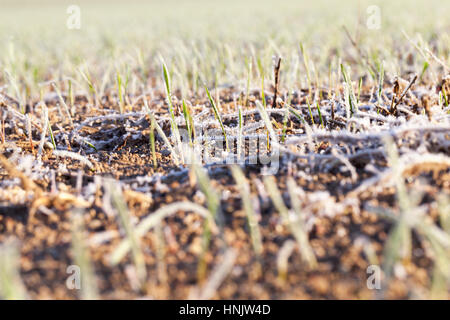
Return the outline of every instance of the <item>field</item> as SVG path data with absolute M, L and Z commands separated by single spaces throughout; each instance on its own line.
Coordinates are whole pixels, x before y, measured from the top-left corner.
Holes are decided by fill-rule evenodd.
M 450 295 L 450 11 L 450 1 L 314 1 L 313 5 L 303 1 L 163 1 L 0 1 L 0 298 L 11 299 L 449 299 Z

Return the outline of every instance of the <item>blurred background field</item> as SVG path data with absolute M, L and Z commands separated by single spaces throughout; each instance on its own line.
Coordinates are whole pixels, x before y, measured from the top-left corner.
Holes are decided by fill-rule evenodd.
M 174 79 L 174 84 L 178 89 L 188 78 L 187 73 L 196 68 L 200 70 L 199 75 L 211 82 L 217 75 L 222 83 L 245 83 L 246 59 L 253 55 L 262 58 L 264 68 L 270 73 L 272 56 L 278 54 L 283 56 L 282 73 L 291 74 L 293 80 L 304 85 L 305 78 L 298 45 L 301 41 L 322 78 L 327 78 L 330 62 L 337 69 L 338 57 L 351 62 L 358 55 L 341 27 L 346 26 L 363 51 L 367 50 L 371 58 L 386 61 L 385 71 L 392 74 L 402 73 L 404 67 L 398 59 L 415 50 L 402 34 L 402 29 L 413 38 L 419 33 L 425 43 L 439 44 L 437 50 L 448 58 L 449 52 L 449 20 L 447 15 L 450 5 L 449 1 L 312 1 L 194 1 L 41 1 L 2 1 L 0 13 L 0 63 L 7 68 L 14 54 L 19 78 L 32 76 L 36 79 L 27 79 L 31 88 L 37 82 L 43 82 L 56 77 L 70 76 L 79 77 L 74 67 L 86 64 L 95 79 L 102 79 L 106 71 L 114 66 L 126 64 L 131 69 L 143 68 L 145 72 L 159 71 L 159 53 L 171 64 L 181 69 L 180 79 Z M 65 26 L 69 15 L 66 11 L 70 5 L 78 5 L 81 10 L 81 30 L 70 30 Z M 366 25 L 370 15 L 366 10 L 373 5 L 380 7 L 380 29 L 368 29 Z M 424 60 L 419 57 L 414 61 L 420 69 Z M 360 77 L 366 70 L 359 70 Z M 289 81 L 284 76 L 281 81 Z M 27 74 L 25 68 L 32 71 Z

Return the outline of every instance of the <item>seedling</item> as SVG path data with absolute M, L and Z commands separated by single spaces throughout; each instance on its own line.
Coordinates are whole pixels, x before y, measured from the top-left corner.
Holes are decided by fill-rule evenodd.
M 73 93 L 72 81 L 69 78 L 68 83 L 68 95 L 70 106 L 70 111 L 72 116 L 73 116 L 75 112 L 74 113 L 75 103 L 75 99 Z
M 78 210 L 71 211 L 71 227 L 73 259 L 75 266 L 79 267 L 81 279 L 80 298 L 87 300 L 93 300 L 98 299 L 98 289 L 96 283 L 95 273 L 92 264 L 90 256 L 89 249 L 85 240 L 86 238 L 83 219 L 83 212 Z
M 169 109 L 169 113 L 171 118 L 171 122 L 172 130 L 175 136 L 176 141 L 181 159 L 182 163 L 184 160 L 182 149 L 181 138 L 179 132 L 178 127 L 176 123 L 174 111 L 174 107 L 172 101 L 171 87 L 170 76 L 166 65 L 164 61 L 162 61 L 163 76 L 164 78 L 165 85 L 168 105 Z
M 23 300 L 28 298 L 28 296 L 25 288 L 20 277 L 20 254 L 18 246 L 16 242 L 11 241 L 7 241 L 0 245 L 0 256 L 2 257 L 0 260 L 0 298 L 7 300 Z
M 119 71 L 118 70 L 116 71 L 117 77 L 117 83 L 118 93 L 119 103 L 120 113 L 123 114 L 124 112 L 125 105 L 123 97 L 122 86 L 122 79 Z
M 240 161 L 241 157 L 242 147 L 243 140 L 242 142 L 242 134 L 244 123 L 242 112 L 242 109 L 239 105 L 238 107 L 238 132 L 237 151 L 237 157 Z
M 192 169 L 194 173 L 199 187 L 203 194 L 205 194 L 208 208 L 212 220 L 218 221 L 221 225 L 221 216 L 218 214 L 220 206 L 220 198 L 216 191 L 211 187 L 211 182 L 206 172 L 201 168 L 193 162 Z M 197 270 L 197 275 L 200 282 L 205 278 L 206 274 L 206 264 L 205 255 L 208 250 L 210 245 L 211 235 L 211 219 L 207 219 L 204 224 L 202 239 L 202 251 L 199 262 Z
M 238 166 L 234 165 L 231 168 L 232 174 L 241 195 L 242 200 L 245 213 L 247 217 L 247 222 L 249 227 L 251 238 L 253 248 L 257 256 L 260 257 L 263 251 L 263 245 L 257 217 L 255 211 L 253 207 L 252 201 L 250 193 L 249 184 L 242 171 Z
M 148 106 L 148 104 L 145 98 L 144 99 L 144 107 L 150 119 L 150 123 L 152 123 L 153 122 L 157 132 L 163 140 L 167 148 L 170 152 L 172 156 L 173 161 L 177 166 L 179 164 L 179 160 L 177 155 L 170 142 L 162 129 L 157 122 L 154 116 L 151 112 Z M 153 156 L 154 157 L 156 157 L 155 152 Z
M 188 136 L 189 144 L 192 145 L 193 141 L 193 133 L 192 135 L 193 127 L 194 127 L 192 118 L 188 107 L 186 104 L 185 100 L 183 98 L 182 102 L 183 110 L 183 114 L 185 121 L 186 126 L 188 131 Z
M 216 231 L 216 226 L 210 212 L 203 207 L 188 201 L 183 201 L 181 202 L 177 202 L 164 206 L 142 219 L 133 229 L 136 237 L 141 238 L 151 230 L 159 225 L 164 219 L 177 213 L 178 212 L 183 211 L 196 212 L 202 217 L 210 222 L 211 230 Z M 113 266 L 118 264 L 126 255 L 132 247 L 132 244 L 129 238 L 124 238 L 112 253 L 110 257 L 110 262 Z
M 52 85 L 55 90 L 57 94 L 61 105 L 63 105 L 64 109 L 69 120 L 70 125 L 73 129 L 73 123 L 72 118 L 70 113 L 69 108 L 66 103 L 59 89 L 55 83 L 52 83 Z
M 346 93 L 346 101 L 348 109 L 350 112 L 350 116 L 353 116 L 354 113 L 358 112 L 358 109 L 356 101 L 357 101 L 353 90 L 353 86 L 351 81 L 343 64 L 341 64 L 341 70 L 346 86 L 345 95 Z
M 145 285 L 147 274 L 144 256 L 141 246 L 140 239 L 132 222 L 131 217 L 122 193 L 120 186 L 112 181 L 106 181 L 105 186 L 105 191 L 110 194 L 111 204 L 114 206 L 118 213 L 121 225 L 124 230 L 131 249 L 132 257 L 137 276 L 139 282 L 140 290 L 145 291 Z
M 299 44 L 301 55 L 302 53 L 303 58 L 303 62 L 305 67 L 308 85 L 309 91 L 310 96 L 312 92 L 312 85 L 310 72 L 309 65 L 309 61 L 308 56 L 306 52 L 302 43 Z
M 264 180 L 264 184 L 271 198 L 273 203 L 277 210 L 283 218 L 283 222 L 290 230 L 297 242 L 303 259 L 307 264 L 310 269 L 314 269 L 317 265 L 317 261 L 308 241 L 308 236 L 305 229 L 300 207 L 298 196 L 295 192 L 297 188 L 295 183 L 292 179 L 288 184 L 288 188 L 292 204 L 296 217 L 293 219 L 288 209 L 285 205 L 274 178 L 273 176 L 267 176 Z
M 229 152 L 230 150 L 227 137 L 226 131 L 224 126 L 219 112 L 217 108 L 213 98 L 211 96 L 209 91 L 207 87 L 205 85 L 205 90 L 206 92 L 212 108 L 213 108 L 214 114 L 216 119 L 219 123 L 224 137 L 226 147 L 226 151 Z
M 259 58 L 258 57 L 257 61 L 259 72 L 261 79 L 261 100 L 264 107 L 265 108 L 266 108 L 265 91 L 264 93 L 265 81 L 265 77 L 264 70 L 261 59 Z
M 325 128 L 324 123 L 322 116 L 322 113 L 321 113 L 319 101 L 317 101 L 317 109 L 320 121 L 322 128 Z
M 309 100 L 309 99 L 310 98 L 306 97 L 307 104 L 309 113 L 313 127 L 315 124 L 314 117 L 312 113 L 311 106 Z
M 155 128 L 156 126 L 154 117 L 152 117 L 150 121 L 150 131 L 149 136 L 151 152 L 153 152 L 152 153 L 153 166 L 156 170 L 157 166 L 156 150 L 155 143 Z
M 244 106 L 247 106 L 248 104 L 249 99 L 250 85 L 252 70 L 252 61 L 250 60 L 248 60 L 246 64 L 247 66 L 247 79 L 246 94 L 245 99 Z
M 97 99 L 98 99 L 97 91 L 91 79 L 91 77 L 88 71 L 84 72 L 80 67 L 78 70 L 82 77 L 86 82 L 88 85 L 89 91 L 92 95 L 92 102 L 94 105 L 95 106 L 99 104 Z

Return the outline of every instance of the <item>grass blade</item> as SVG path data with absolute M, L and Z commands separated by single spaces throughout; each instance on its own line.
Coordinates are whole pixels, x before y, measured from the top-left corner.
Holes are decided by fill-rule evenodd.
M 207 94 L 208 98 L 213 109 L 216 120 L 218 121 L 222 130 L 222 132 L 224 136 L 226 147 L 226 151 L 228 152 L 230 151 L 227 136 L 226 131 L 224 126 L 219 112 L 217 108 L 213 98 L 211 96 L 209 91 L 207 87 L 205 85 L 205 90 Z

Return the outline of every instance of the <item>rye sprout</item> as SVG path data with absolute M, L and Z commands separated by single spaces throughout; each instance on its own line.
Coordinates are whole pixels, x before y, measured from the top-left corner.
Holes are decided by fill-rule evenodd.
M 181 158 L 181 161 L 184 162 L 181 145 L 181 140 L 177 124 L 176 123 L 174 111 L 174 107 L 172 101 L 171 86 L 170 75 L 166 65 L 164 61 L 162 61 L 163 76 L 164 78 L 166 92 L 169 111 L 171 119 L 171 124 L 172 130 L 175 136 L 176 141 L 178 146 L 179 153 Z
M 73 123 L 72 118 L 70 113 L 69 108 L 66 103 L 59 89 L 55 83 L 52 83 L 52 85 L 56 92 L 58 96 L 60 102 L 63 106 L 66 113 L 68 117 L 71 127 L 73 127 Z
M 220 207 L 220 199 L 219 195 L 211 186 L 211 182 L 207 174 L 204 169 L 200 167 L 193 162 L 192 169 L 196 177 L 198 185 L 203 194 L 206 196 L 206 200 L 209 212 L 213 220 L 220 222 L 220 218 L 221 218 L 218 214 Z M 211 219 L 207 219 L 204 224 L 204 228 L 202 238 L 202 251 L 197 271 L 198 277 L 200 281 L 203 280 L 206 274 L 206 264 L 205 255 L 208 250 L 210 245 L 211 233 Z
M 1 110 L 0 115 L 0 135 L 2 144 L 5 144 L 6 140 L 5 125 L 3 115 L 3 110 Z
M 295 191 L 297 187 L 294 181 L 290 180 L 288 187 L 292 205 L 295 215 L 292 215 L 284 203 L 283 199 L 273 176 L 267 176 L 264 180 L 264 184 L 275 207 L 282 217 L 284 224 L 287 226 L 297 242 L 303 261 L 307 264 L 310 269 L 314 269 L 317 265 L 316 259 L 308 240 L 308 235 L 306 230 L 301 212 L 300 203 L 298 199 L 298 196 Z
M 132 222 L 131 216 L 121 190 L 121 187 L 116 183 L 112 181 L 106 181 L 105 186 L 106 192 L 110 194 L 111 203 L 117 211 L 122 227 L 125 231 L 126 237 L 130 246 L 134 265 L 139 283 L 140 289 L 144 291 L 147 274 L 144 256 L 142 251 L 140 239 Z
M 119 103 L 120 113 L 123 114 L 124 112 L 125 103 L 124 102 L 122 88 L 122 79 L 119 71 L 117 70 L 116 72 L 118 93 Z
M 243 125 L 244 127 L 243 119 L 242 110 L 241 106 L 238 106 L 238 132 L 237 151 L 237 156 L 239 160 L 241 159 L 242 143 L 243 142 L 242 139 Z
M 197 213 L 204 218 L 210 221 L 211 228 L 214 229 L 216 228 L 214 221 L 211 217 L 211 213 L 203 207 L 188 201 L 182 201 L 180 202 L 176 202 L 165 206 L 157 210 L 141 220 L 134 228 L 135 237 L 142 237 L 162 222 L 166 218 L 173 215 L 178 212 L 183 211 L 191 211 Z M 110 261 L 112 265 L 115 265 L 123 259 L 131 248 L 131 243 L 129 238 L 124 238 L 110 256 Z
M 68 99 L 69 99 L 71 115 L 74 115 L 75 111 L 74 112 L 75 105 L 75 101 L 73 91 L 72 81 L 70 78 L 68 81 Z
M 306 51 L 305 51 L 302 43 L 299 44 L 299 45 L 301 53 L 303 57 L 303 62 L 305 66 L 306 73 L 308 85 L 309 90 L 309 94 L 313 93 L 312 92 L 312 87 L 310 71 L 309 66 L 309 59 L 307 54 Z
M 25 288 L 20 277 L 20 254 L 18 246 L 15 241 L 5 241 L 0 247 L 0 298 L 7 300 L 23 300 L 28 298 Z
M 306 97 L 306 100 L 308 108 L 308 112 L 309 112 L 313 127 L 315 124 L 315 123 L 311 108 L 310 102 L 308 97 Z
M 411 253 L 411 230 L 409 225 L 407 216 L 411 208 L 409 200 L 406 191 L 406 187 L 404 183 L 397 152 L 396 146 L 392 140 L 386 138 L 385 142 L 388 159 L 392 169 L 397 193 L 397 199 L 401 212 L 396 224 L 390 234 L 385 247 L 385 257 L 383 266 L 387 280 L 390 279 L 395 264 L 403 257 L 409 257 Z
M 56 142 L 53 134 L 53 130 L 52 129 L 50 119 L 49 121 L 48 111 L 47 107 L 46 107 L 44 102 L 42 102 L 44 107 L 46 111 L 45 114 L 47 118 L 48 127 L 49 133 L 54 150 L 56 150 Z
M 258 222 L 258 219 L 253 206 L 250 191 L 249 184 L 242 171 L 238 166 L 234 165 L 231 168 L 233 177 L 236 182 L 238 188 L 242 199 L 244 210 L 246 214 L 253 248 L 257 256 L 260 257 L 263 252 L 263 246 L 261 234 Z
M 189 109 L 186 104 L 185 100 L 183 98 L 182 102 L 183 110 L 183 115 L 185 119 L 185 124 L 188 131 L 188 136 L 189 144 L 192 145 L 193 141 L 192 131 L 193 123 L 193 122 Z
M 288 272 L 288 262 L 289 258 L 296 247 L 296 242 L 290 239 L 285 241 L 283 245 L 279 251 L 276 262 L 277 262 L 278 277 L 284 285 L 285 282 L 286 283 Z
M 247 63 L 247 82 L 246 93 L 244 106 L 247 106 L 248 104 L 249 99 L 250 85 L 252 70 L 252 62 L 250 59 Z
M 157 122 L 154 116 L 150 110 L 148 106 L 148 104 L 145 98 L 144 99 L 144 107 L 146 111 L 149 116 L 151 124 L 153 122 L 156 129 L 156 130 L 162 139 L 163 139 L 164 143 L 170 152 L 172 156 L 174 162 L 177 166 L 179 164 L 179 160 L 177 155 L 170 142 L 164 132 L 160 126 Z M 153 157 L 157 157 L 155 153 Z
M 345 95 L 346 93 L 346 101 L 348 109 L 350 112 L 350 116 L 351 116 L 358 111 L 357 109 L 356 98 L 353 89 L 352 83 L 345 68 L 343 64 L 341 64 L 341 70 L 346 86 Z
M 264 108 L 266 108 L 265 91 L 264 92 L 265 82 L 265 77 L 264 70 L 261 59 L 259 58 L 257 59 L 258 67 L 261 79 L 261 98 Z
M 263 107 L 259 101 L 256 101 L 256 104 L 259 112 L 265 124 L 268 131 L 268 135 L 269 135 L 273 142 L 273 143 L 278 144 L 278 140 L 276 134 L 274 130 L 268 114 L 265 107 Z
M 319 101 L 317 101 L 317 108 L 319 116 L 320 122 L 323 129 L 324 127 L 324 123 L 321 112 L 320 107 Z
M 71 214 L 71 227 L 73 258 L 74 264 L 80 268 L 81 280 L 81 299 L 90 300 L 98 299 L 98 290 L 97 288 L 95 274 L 90 257 L 89 249 L 85 240 L 86 238 L 83 219 L 83 212 L 75 209 Z
M 207 87 L 205 85 L 205 90 L 207 94 L 208 98 L 213 109 L 216 120 L 218 121 L 222 130 L 223 135 L 225 140 L 226 150 L 228 152 L 230 151 L 227 136 L 226 131 L 224 126 L 219 112 L 217 108 L 213 98 L 211 96 L 209 91 Z
M 78 70 L 82 77 L 86 82 L 88 84 L 89 92 L 92 94 L 93 98 L 92 102 L 94 105 L 98 105 L 98 100 L 97 102 L 98 97 L 97 96 L 97 92 L 93 83 L 91 79 L 91 77 L 87 70 L 85 73 L 80 67 Z
M 382 95 L 384 80 L 384 63 L 382 62 L 380 63 L 379 72 L 379 80 L 378 85 L 377 98 L 379 102 L 382 101 Z
M 150 120 L 150 131 L 149 135 L 150 145 L 152 156 L 153 165 L 156 170 L 157 164 L 156 150 L 155 141 L 155 121 L 154 117 L 151 117 Z

